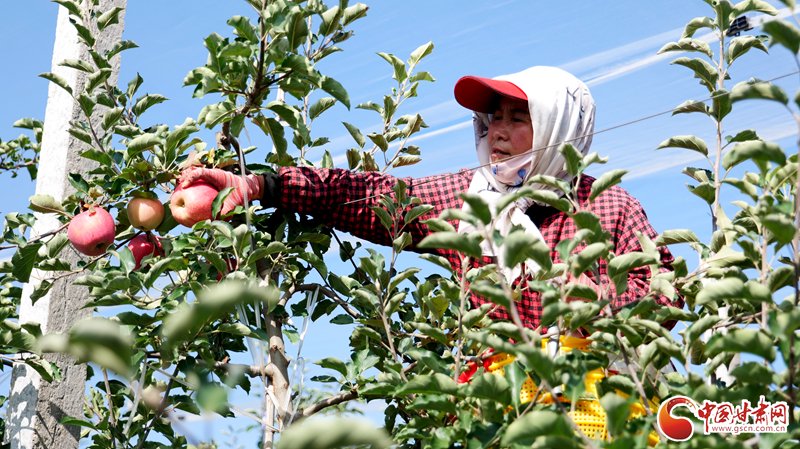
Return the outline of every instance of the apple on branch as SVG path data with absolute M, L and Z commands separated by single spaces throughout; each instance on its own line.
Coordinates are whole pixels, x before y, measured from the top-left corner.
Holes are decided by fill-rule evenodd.
M 129 242 L 128 247 L 132 253 L 135 261 L 135 266 L 134 270 L 138 270 L 140 268 L 142 259 L 150 255 L 161 256 L 164 254 L 162 245 L 158 237 L 149 233 L 137 235 Z
M 165 213 L 162 203 L 156 198 L 135 197 L 129 202 L 126 209 L 128 218 L 131 225 L 138 229 L 145 231 L 149 231 L 158 227 L 164 219 Z
M 114 242 L 115 236 L 115 223 L 113 218 L 103 207 L 90 206 L 89 209 L 73 217 L 68 226 L 67 235 L 70 242 L 77 251 L 89 256 L 97 256 L 103 254 L 110 245 Z
M 202 180 L 198 180 L 186 186 L 178 185 L 172 194 L 169 202 L 170 211 L 177 222 L 184 226 L 191 227 L 196 223 L 212 218 L 212 204 L 218 193 L 218 191 L 210 184 Z

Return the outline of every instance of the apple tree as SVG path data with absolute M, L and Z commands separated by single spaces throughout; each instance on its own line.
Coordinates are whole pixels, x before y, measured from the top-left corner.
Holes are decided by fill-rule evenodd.
M 520 232 L 492 237 L 489 205 L 471 196 L 472 212 L 450 211 L 439 217 L 426 216 L 432 208 L 409 194 L 403 182 L 371 201 L 393 244 L 382 251 L 347 240 L 323 222 L 252 202 L 227 210 L 225 200 L 233 191 L 195 185 L 177 188 L 181 169 L 194 164 L 225 169 L 239 176 L 274 172 L 282 166 L 334 167 L 327 137 L 316 134 L 315 122 L 336 116 L 354 140 L 346 159 L 350 171 L 385 171 L 419 162 L 421 150 L 407 141 L 427 125 L 419 114 L 400 112 L 432 76 L 418 67 L 434 46 L 423 44 L 406 58 L 381 52 L 395 83 L 382 98 L 354 106 L 374 113 L 378 131 L 366 133 L 343 117 L 352 106 L 345 86 L 321 72 L 320 61 L 334 59 L 353 36 L 350 25 L 366 16 L 368 6 L 343 0 L 332 6 L 318 0 L 246 0 L 247 11 L 228 20 L 228 31 L 205 38 L 208 60 L 184 78 L 196 96 L 216 99 L 192 119 L 173 125 L 148 122 L 147 110 L 167 100 L 159 94 L 142 94 L 142 75 L 115 86 L 107 81 L 108 61 L 136 44 L 122 40 L 110 52 L 92 51 L 90 60 L 64 62 L 94 79 L 83 92 L 70 92 L 88 115 L 97 108 L 104 111 L 101 134 L 86 120 L 74 122 L 70 132 L 86 145 L 82 155 L 98 163 L 89 175 L 71 177 L 76 193 L 62 201 L 40 196 L 30 199 L 33 212 L 57 214 L 63 228 L 34 240 L 26 238 L 33 214 L 7 214 L 3 240 L 16 254 L 3 266 L 3 352 L 25 354 L 46 381 L 58 382 L 58 373 L 41 355 L 63 351 L 90 365 L 85 412 L 63 423 L 82 427 L 86 448 L 186 447 L 188 443 L 176 425 L 176 410 L 251 418 L 261 447 L 512 447 L 646 448 L 653 441 L 658 399 L 680 394 L 700 401 L 785 400 L 791 412 L 790 432 L 778 435 L 698 435 L 678 447 L 786 447 L 797 442 L 798 261 L 797 156 L 745 129 L 726 137 L 722 121 L 740 100 L 767 99 L 789 106 L 788 95 L 768 81 L 744 82 L 727 89 L 732 65 L 749 51 L 785 46 L 797 57 L 800 33 L 791 23 L 776 19 L 763 25 L 768 37 L 727 37 L 730 21 L 746 13 L 776 13 L 766 1 L 709 1 L 710 16 L 690 20 L 682 38 L 662 50 L 696 53 L 673 62 L 691 70 L 711 99 L 680 104 L 674 112 L 706 115 L 717 129 L 716 147 L 693 136 L 675 136 L 661 145 L 703 152 L 711 168 L 685 168 L 693 183 L 690 188 L 713 212 L 711 240 L 703 243 L 692 230 L 667 230 L 654 240 L 640 236 L 643 251 L 617 255 L 597 216 L 580 204 L 570 184 L 540 175 L 535 181 L 563 191 L 562 195 L 525 188 L 517 193 L 558 209 L 574 220 L 580 231 L 552 251 Z M 473 292 L 515 311 L 519 287 L 507 285 L 496 264 L 462 272 L 434 252 L 419 256 L 430 270 L 404 266 L 398 255 L 411 249 L 408 225 L 421 218 L 435 231 L 419 247 L 459 250 L 465 263 L 480 255 L 479 239 L 496 238 L 511 265 L 533 258 L 543 269 L 529 285 L 541 294 L 544 313 L 539 330 L 487 318 L 491 307 L 470 308 L 468 299 Z M 73 283 L 86 286 L 94 316 L 63 334 L 41 335 L 35 324 L 16 322 L 21 285 L 35 268 L 59 276 L 79 274 Z M 608 260 L 610 281 L 623 289 L 628 271 L 647 265 L 654 274 L 649 294 L 628 308 L 605 314 L 611 298 L 566 281 L 573 275 L 596 269 L 599 259 Z M 305 381 L 300 360 L 291 350 L 302 346 L 304 330 L 327 321 L 349 332 L 348 357 L 332 355 L 316 362 L 322 374 Z M 37 136 L 2 143 L 4 169 L 35 169 L 39 122 L 23 121 Z M 114 19 L 115 10 L 81 14 L 76 0 L 58 0 L 68 9 L 85 45 L 95 49 L 91 30 Z M 689 244 L 701 261 L 695 269 L 679 257 L 672 272 L 659 272 L 657 246 Z M 383 429 L 353 419 L 345 412 L 355 401 L 385 401 Z M 595 153 L 583 156 L 568 144 L 562 148 L 570 175 L 579 176 L 607 160 Z M 579 330 L 590 336 L 587 350 L 549 353 L 541 347 Z M 581 402 L 599 405 L 603 434 L 590 433 L 574 410 Z M 731 384 L 708 383 L 704 377 L 742 352 L 754 357 L 730 370 Z M 620 182 L 625 173 L 616 169 L 596 179 L 591 198 Z M 685 308 L 656 308 L 655 294 L 686 300 Z M 618 369 L 589 386 L 586 375 L 614 361 Z M 490 367 L 487 349 L 514 357 L 501 370 Z M 716 34 L 719 50 L 692 36 L 703 27 Z M 477 233 L 459 236 L 453 226 L 457 219 L 472 222 Z M 76 265 L 65 264 L 58 255 L 76 250 L 85 256 Z M 260 397 L 257 411 L 242 406 L 239 397 Z M 34 301 L 53 285 L 45 279 L 32 291 Z M 348 264 L 346 272 L 333 272 L 328 262 L 336 258 Z M 254 148 L 241 145 L 244 135 L 256 136 Z M 665 329 L 663 322 L 678 322 L 676 333 Z M 533 382 L 532 401 L 520 398 Z M 334 415 L 328 420 L 307 419 L 318 414 Z M 576 295 L 589 301 L 563 301 Z

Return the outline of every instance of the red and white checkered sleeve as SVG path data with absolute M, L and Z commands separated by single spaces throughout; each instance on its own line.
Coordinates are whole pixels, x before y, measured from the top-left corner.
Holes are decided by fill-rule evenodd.
M 357 173 L 342 169 L 325 169 L 305 167 L 282 167 L 279 172 L 280 180 L 280 205 L 285 210 L 309 215 L 333 227 L 378 244 L 389 245 L 393 239 L 373 210 L 383 195 L 393 195 L 393 189 L 400 178 L 376 172 Z M 435 209 L 416 220 L 406 228 L 412 235 L 413 242 L 417 243 L 431 231 L 419 221 L 436 216 L 447 207 L 456 207 L 461 203 L 458 194 L 466 190 L 472 177 L 460 173 L 420 178 L 401 178 L 408 186 L 408 195 L 419 197 L 423 204 L 433 205 Z

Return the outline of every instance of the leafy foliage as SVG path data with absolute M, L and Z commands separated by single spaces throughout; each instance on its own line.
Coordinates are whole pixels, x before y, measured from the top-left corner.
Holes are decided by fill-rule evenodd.
M 730 21 L 747 12 L 775 13 L 764 1 L 709 2 L 711 16 L 691 19 L 679 41 L 666 44 L 661 52 L 690 52 L 694 57 L 679 57 L 673 63 L 689 70 L 712 98 L 710 104 L 692 100 L 677 106 L 675 113 L 701 113 L 713 120 L 718 133 L 717 148 L 695 136 L 677 135 L 659 145 L 702 153 L 710 168 L 686 168 L 691 190 L 711 209 L 712 238 L 703 243 L 692 230 L 667 230 L 654 241 L 639 235 L 641 251 L 617 255 L 597 215 L 579 205 L 571 184 L 538 176 L 533 182 L 556 187 L 559 193 L 526 187 L 499 205 L 524 197 L 558 208 L 577 224 L 579 232 L 553 249 L 519 231 L 503 236 L 491 234 L 492 209 L 478 197 L 464 196 L 472 212 L 450 211 L 437 218 L 401 182 L 372 210 L 388 234 L 389 254 L 338 241 L 340 258 L 353 266 L 352 273 L 331 272 L 327 262 L 335 233 L 314 221 L 248 204 L 221 218 L 181 229 L 169 215 L 156 230 L 165 253 L 147 258 L 138 270 L 124 245 L 139 232 L 119 213 L 116 246 L 101 256 L 69 264 L 63 257 L 69 248 L 63 226 L 88 203 L 122 211 L 130 197 L 146 192 L 170 193 L 186 160 L 243 174 L 272 172 L 283 166 L 310 165 L 329 139 L 315 136 L 314 122 L 332 111 L 351 107 L 348 90 L 318 67 L 352 37 L 351 24 L 367 15 L 367 6 L 343 1 L 331 7 L 318 0 L 247 0 L 252 14 L 229 18 L 229 36 L 213 33 L 204 40 L 209 59 L 184 77 L 196 97 L 214 97 L 196 117 L 174 126 L 147 123 L 148 111 L 169 100 L 158 94 L 139 94 L 145 79 L 139 75 L 120 87 L 109 84 L 110 59 L 136 45 L 124 40 L 101 52 L 92 31 L 116 23 L 121 10 L 83 12 L 77 1 L 57 0 L 66 7 L 92 58 L 61 63 L 90 75 L 84 91 L 74 92 L 53 73 L 41 76 L 69 91 L 86 116 L 72 124 L 71 135 L 86 144 L 82 156 L 98 163 L 92 171 L 69 177 L 76 193 L 60 202 L 45 196 L 31 197 L 31 210 L 55 217 L 63 227 L 29 239 L 34 214 L 7 213 L 2 239 L 16 253 L 0 266 L 0 347 L 5 354 L 27 354 L 25 361 L 47 381 L 59 381 L 60 371 L 40 354 L 63 351 L 91 364 L 105 379 L 89 386 L 84 414 L 62 422 L 83 428 L 88 448 L 183 446 L 187 445 L 172 423 L 176 411 L 253 416 L 232 400 L 238 393 L 260 395 L 265 405 L 255 422 L 264 447 L 278 439 L 278 447 L 604 447 L 646 447 L 655 423 L 655 400 L 679 394 L 699 400 L 733 401 L 762 395 L 770 401 L 787 401 L 796 423 L 797 406 L 798 248 L 797 156 L 747 130 L 723 137 L 721 123 L 740 100 L 769 100 L 791 107 L 786 93 L 768 82 L 744 83 L 727 90 L 730 68 L 753 49 L 767 50 L 761 37 L 727 38 Z M 379 52 L 395 79 L 389 95 L 354 106 L 377 113 L 378 131 L 366 134 L 347 120 L 342 124 L 355 143 L 347 152 L 348 168 L 361 172 L 385 171 L 419 162 L 421 151 L 407 141 L 427 125 L 419 114 L 400 114 L 431 74 L 416 69 L 434 47 L 427 42 L 404 58 Z M 87 287 L 90 307 L 103 317 L 81 322 L 64 335 L 43 335 L 37 325 L 17 323 L 22 284 L 36 271 L 53 275 L 33 285 L 31 300 L 41 298 L 59 277 L 77 273 L 74 284 Z M 328 357 L 316 362 L 323 374 L 295 384 L 289 370 L 302 369 L 302 358 L 289 357 L 287 341 L 302 345 L 303 332 L 304 327 L 325 319 L 350 331 L 349 359 Z M 433 253 L 420 256 L 443 269 L 437 274 L 425 274 L 417 267 L 401 268 L 397 257 L 410 249 L 458 250 L 464 261 L 481 256 L 480 242 L 488 237 L 500 247 L 506 264 L 461 271 Z M 518 321 L 495 322 L 487 317 L 493 306 L 469 309 L 467 299 L 473 292 L 513 310 L 522 287 L 538 291 L 543 305 L 542 329 L 531 330 Z M 0 143 L 0 167 L 11 172 L 26 166 L 34 178 L 42 123 L 27 119 L 16 123 L 35 135 Z M 339 416 L 327 422 L 308 418 L 326 411 L 338 411 L 355 401 L 385 401 L 383 430 Z M 648 295 L 626 308 L 611 310 L 615 292 L 623 292 L 629 272 L 643 266 L 653 272 Z M 600 405 L 610 437 L 589 434 L 568 410 L 586 399 Z M 657 245 L 687 244 L 698 253 L 699 266 L 690 272 L 684 259 L 676 260 L 673 271 L 659 271 Z M 800 36 L 794 25 L 777 19 L 764 26 L 771 46 L 784 46 L 796 57 Z M 594 153 L 583 157 L 570 145 L 562 146 L 568 172 L 575 177 L 606 160 Z M 707 435 L 675 447 L 740 448 L 750 436 Z M 524 287 L 506 283 L 502 270 L 532 260 L 543 270 Z M 587 271 L 599 274 L 599 261 L 607 261 L 609 287 L 599 294 L 574 280 Z M 260 131 L 274 149 L 255 162 L 256 149 L 239 147 L 240 135 Z M 617 169 L 600 177 L 591 190 L 592 201 L 621 181 L 626 172 Z M 560 337 L 580 332 L 591 337 L 583 350 L 559 351 Z M 693 36 L 700 29 L 710 29 L 722 43 L 722 54 Z M 435 233 L 415 243 L 408 229 L 422 219 Z M 755 359 L 718 375 L 718 370 L 744 351 Z M 656 307 L 656 296 L 685 299 L 684 309 Z M 454 218 L 475 224 L 475 234 L 455 233 Z M 219 132 L 211 145 L 198 137 L 201 125 Z M 737 211 L 729 218 L 722 196 L 730 191 Z M 332 168 L 332 158 L 326 149 L 316 166 Z M 779 447 L 780 442 L 761 435 L 762 447 Z M 677 321 L 681 332 L 669 332 L 661 323 Z M 234 363 L 250 353 L 255 364 Z M 798 440 L 796 424 L 784 438 Z

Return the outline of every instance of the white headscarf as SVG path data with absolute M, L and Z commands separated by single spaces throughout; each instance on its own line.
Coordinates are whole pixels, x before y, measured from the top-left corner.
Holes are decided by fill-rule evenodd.
M 490 114 L 475 112 L 474 123 L 478 160 L 483 167 L 477 170 L 467 192 L 477 194 L 488 203 L 494 215 L 490 231 L 497 230 L 505 237 L 514 225 L 520 226 L 527 232 L 542 240 L 541 232 L 524 212 L 533 204 L 533 200 L 522 198 L 497 213 L 495 205 L 503 195 L 519 189 L 534 174 L 549 175 L 571 182 L 565 168 L 565 161 L 559 150 L 563 143 L 571 143 L 582 155 L 587 153 L 591 143 L 594 126 L 595 106 L 594 101 L 586 85 L 568 72 L 555 67 L 535 66 L 520 72 L 494 78 L 512 83 L 526 93 L 533 131 L 532 151 L 499 163 L 491 163 L 491 151 L 487 136 Z M 503 254 L 492 241 L 483 240 L 482 245 L 483 255 L 497 256 L 499 265 L 503 267 Z M 509 283 L 519 277 L 522 272 L 520 266 L 509 269 L 503 268 L 504 275 Z M 457 228 L 460 233 L 474 232 L 476 227 L 462 220 Z M 535 274 L 540 268 L 531 260 L 524 265 L 528 274 Z M 549 186 L 534 185 L 535 188 L 553 190 Z M 465 203 L 462 209 L 469 213 L 470 207 Z

